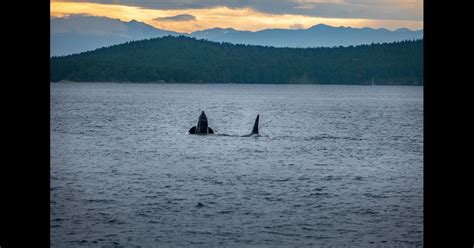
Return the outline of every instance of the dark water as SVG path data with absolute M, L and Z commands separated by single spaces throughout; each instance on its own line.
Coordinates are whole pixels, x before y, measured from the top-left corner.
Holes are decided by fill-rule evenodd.
M 423 87 L 246 85 L 84 84 L 55 84 L 51 86 L 51 243 L 53 247 L 87 246 L 200 247 L 248 247 L 357 246 L 421 246 L 423 213 L 423 129 Z M 201 110 L 205 110 L 211 127 L 217 133 L 242 135 L 250 132 L 256 115 L 260 114 L 260 137 L 198 136 L 185 134 L 195 123 Z

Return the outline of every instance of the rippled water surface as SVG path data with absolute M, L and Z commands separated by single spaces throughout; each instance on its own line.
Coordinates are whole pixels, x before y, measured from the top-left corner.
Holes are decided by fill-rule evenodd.
M 260 85 L 124 84 L 51 83 L 51 243 L 53 247 L 88 246 L 196 247 L 247 246 L 269 247 L 336 246 L 421 246 L 423 214 L 423 87 L 375 86 Z M 260 137 L 206 136 L 185 134 L 196 122 L 201 110 L 205 111 L 212 129 L 219 134 L 242 135 L 250 132 L 256 115 L 260 114 Z

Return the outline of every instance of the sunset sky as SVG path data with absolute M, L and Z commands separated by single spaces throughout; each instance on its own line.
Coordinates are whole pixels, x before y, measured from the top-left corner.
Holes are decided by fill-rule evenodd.
M 423 29 L 423 0 L 417 0 L 220 0 L 134 0 L 91 0 L 87 1 L 75 0 L 51 0 L 51 17 L 63 17 L 72 14 L 82 14 L 96 16 L 102 16 L 119 19 L 123 21 L 137 20 L 161 29 L 187 33 L 215 27 L 254 31 L 271 28 L 307 28 L 321 23 L 333 26 L 365 27 L 395 29 L 400 28 Z

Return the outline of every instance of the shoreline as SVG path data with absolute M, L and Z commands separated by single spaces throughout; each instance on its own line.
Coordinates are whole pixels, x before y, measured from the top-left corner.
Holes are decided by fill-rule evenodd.
M 122 81 L 79 81 L 61 80 L 56 82 L 50 81 L 50 84 L 74 84 L 78 83 L 99 84 L 161 84 L 176 85 L 180 84 L 203 85 L 307 85 L 330 86 L 412 86 L 423 87 L 424 84 L 417 85 L 413 84 L 382 84 L 378 85 L 364 84 L 328 84 L 306 83 L 221 83 L 199 82 L 177 82 L 155 81 L 144 82 Z

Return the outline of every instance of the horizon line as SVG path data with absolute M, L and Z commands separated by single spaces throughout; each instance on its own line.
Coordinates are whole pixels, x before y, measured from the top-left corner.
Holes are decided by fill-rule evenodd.
M 189 32 L 185 32 L 177 31 L 169 29 L 158 28 L 152 25 L 142 21 L 134 19 L 127 21 L 120 18 L 112 18 L 105 16 L 99 16 L 84 14 L 68 14 L 70 15 L 58 16 L 50 16 L 50 21 L 54 19 L 67 19 L 72 16 L 92 17 L 103 18 L 120 21 L 125 23 L 136 22 L 144 24 L 159 30 L 178 33 L 185 34 L 191 34 L 195 32 L 200 32 L 208 30 L 216 29 L 220 29 L 224 30 L 227 29 L 231 29 L 235 31 L 257 33 L 255 32 L 260 32 L 266 30 L 308 30 L 315 27 L 320 26 L 325 26 L 333 28 L 341 28 L 362 29 L 383 30 L 387 30 L 393 32 L 397 31 L 401 29 L 405 29 L 412 32 L 423 31 L 424 29 L 423 27 L 418 29 L 412 29 L 407 27 L 391 28 L 385 27 L 381 27 L 377 28 L 368 26 L 359 27 L 355 26 L 349 26 L 342 25 L 340 26 L 323 23 L 318 23 L 311 26 L 307 28 L 265 28 L 256 30 L 252 30 L 240 29 L 233 27 L 222 27 L 216 26 L 207 28 L 199 29 Z

